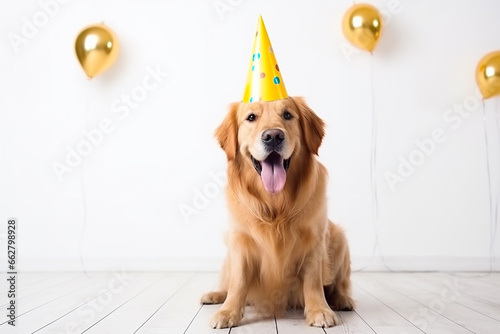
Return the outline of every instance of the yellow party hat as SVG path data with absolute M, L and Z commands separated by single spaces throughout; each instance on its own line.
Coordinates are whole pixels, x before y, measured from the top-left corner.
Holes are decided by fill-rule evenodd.
M 288 96 L 280 71 L 262 17 L 259 17 L 256 34 L 254 39 L 253 46 L 252 57 L 245 90 L 242 102 L 271 101 L 287 98 Z

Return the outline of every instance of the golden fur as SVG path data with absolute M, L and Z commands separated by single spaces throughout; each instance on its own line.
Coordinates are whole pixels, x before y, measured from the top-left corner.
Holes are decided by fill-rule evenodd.
M 305 103 L 302 99 L 290 97 L 279 101 L 231 104 L 229 113 L 216 131 L 216 136 L 228 159 L 228 185 L 226 194 L 231 220 L 228 236 L 228 253 L 221 272 L 220 290 L 206 294 L 201 298 L 204 304 L 224 303 L 211 320 L 211 327 L 218 328 L 237 326 L 242 318 L 245 305 L 250 304 L 266 315 L 279 315 L 288 307 L 304 307 L 307 324 L 326 328 L 339 322 L 333 310 L 354 310 L 354 303 L 350 295 L 350 256 L 346 238 L 340 228 L 327 219 L 326 193 L 327 171 L 316 159 L 324 134 L 324 123 Z M 259 140 L 266 129 L 280 129 L 285 135 L 283 154 L 290 157 L 290 164 L 283 189 L 275 194 L 267 191 L 253 165 L 251 156 L 260 154 Z M 285 119 L 283 112 L 288 111 L 293 118 Z M 254 114 L 256 120 L 248 121 L 249 114 Z

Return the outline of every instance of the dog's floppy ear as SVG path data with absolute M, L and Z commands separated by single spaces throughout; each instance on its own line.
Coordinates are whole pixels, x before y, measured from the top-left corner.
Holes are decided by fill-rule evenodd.
M 317 155 L 320 146 L 325 133 L 324 128 L 325 124 L 322 119 L 317 116 L 312 109 L 308 107 L 303 98 L 299 97 L 292 97 L 293 100 L 297 106 L 300 114 L 300 123 L 302 131 L 304 144 L 311 153 Z
M 237 111 L 240 103 L 234 103 L 230 105 L 229 111 L 222 123 L 215 131 L 215 135 L 221 147 L 227 154 L 228 161 L 234 159 L 236 155 L 237 149 Z

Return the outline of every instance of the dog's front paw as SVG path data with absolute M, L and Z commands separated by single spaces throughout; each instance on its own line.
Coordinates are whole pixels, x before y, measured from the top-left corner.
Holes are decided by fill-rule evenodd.
M 201 303 L 204 304 L 219 304 L 224 302 L 227 296 L 227 292 L 223 291 L 218 291 L 220 292 L 210 292 L 203 295 L 201 299 Z
M 337 317 L 333 311 L 329 308 L 317 308 L 306 312 L 306 321 L 308 325 L 318 327 L 330 327 L 335 325 L 339 323 Z
M 221 309 L 213 316 L 210 322 L 210 326 L 215 329 L 227 328 L 231 327 L 235 327 L 239 325 L 239 323 L 243 316 L 243 312 L 241 311 L 225 310 Z

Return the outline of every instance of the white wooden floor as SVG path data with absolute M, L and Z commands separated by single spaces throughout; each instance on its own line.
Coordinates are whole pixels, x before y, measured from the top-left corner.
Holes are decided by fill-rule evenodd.
M 168 333 L 212 334 L 227 333 L 235 334 L 298 333 L 441 333 L 500 333 L 500 273 L 483 274 L 435 273 L 354 273 L 352 278 L 354 283 L 354 296 L 357 302 L 357 310 L 353 312 L 338 312 L 342 324 L 327 329 L 306 327 L 302 312 L 290 312 L 285 317 L 276 319 L 256 319 L 249 308 L 240 327 L 223 330 L 213 330 L 208 325 L 209 319 L 220 305 L 200 306 L 199 301 L 201 294 L 212 289 L 217 283 L 217 273 L 158 273 L 116 272 L 111 273 L 89 273 L 88 277 L 82 273 L 21 273 L 18 278 L 17 327 L 7 325 L 6 309 L 8 301 L 6 279 L 1 279 L 2 284 L 0 328 L 0 333 Z

